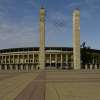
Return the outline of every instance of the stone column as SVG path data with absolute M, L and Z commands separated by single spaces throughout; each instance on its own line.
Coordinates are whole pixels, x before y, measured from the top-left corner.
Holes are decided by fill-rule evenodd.
M 24 56 L 24 54 L 22 55 L 23 57 L 22 56 L 23 59 L 23 65 L 25 63 Z
M 33 59 L 32 70 L 34 70 L 34 52 L 33 55 Z
M 94 58 L 94 54 L 93 56 L 92 63 L 94 64 L 95 63 Z
M 97 64 L 95 64 L 95 69 L 97 69 Z
M 9 56 L 9 66 L 10 64 L 10 54 Z
M 12 65 L 9 65 L 10 69 L 11 72 L 13 70 Z
M 51 66 L 51 53 L 50 55 L 50 68 Z
M 1 63 L 0 65 L 0 72 L 1 70 Z
M 5 70 L 9 70 L 7 69 L 6 60 L 6 56 L 4 56 L 5 60 L 4 58 L 5 62 L 4 61 L 5 66 L 4 64 L 5 67 Z
M 24 65 L 26 66 L 26 71 L 28 72 L 29 71 L 28 66 L 28 64 Z
M 9 64 L 8 62 L 11 72 L 12 70 L 11 65 L 11 61 L 10 56 L 9 54 Z
M 13 62 L 12 64 L 11 67 L 12 65 L 15 66 L 14 63 L 15 65 L 14 56 L 15 55 L 11 55 L 13 56 Z
M 20 68 L 22 72 L 23 70 L 23 65 L 21 63 Z
M 23 64 L 21 64 L 22 67 L 23 68 L 25 63 L 24 54 L 23 55 L 22 59 L 23 57 Z M 22 69 L 22 70 L 23 70 L 23 69 Z
M 33 54 L 33 71 L 34 69 L 34 52 Z
M 1 55 L 1 59 L 0 70 L 2 70 L 2 62 L 3 60 Z
M 13 64 L 15 64 L 14 55 L 13 56 Z
M 18 65 L 12 65 L 15 67 L 15 71 L 18 71 Z
M 19 58 L 20 55 L 18 53 L 18 64 L 20 64 L 20 56 Z
M 5 57 L 5 65 L 6 63 L 6 55 Z
M 88 65 L 86 63 L 85 67 L 86 71 L 88 69 Z
M 15 65 L 20 66 L 20 70 L 23 70 L 23 68 L 21 68 L 20 63 L 20 54 L 18 54 L 17 59 L 17 64 Z
M 29 63 L 30 65 L 29 53 L 28 54 L 28 62 L 26 70 L 29 71 Z
M 1 63 L 2 59 L 2 56 L 0 54 L 0 70 L 1 72 L 1 67 L 2 61 Z
M 5 66 L 5 71 L 7 71 L 7 65 L 5 63 L 4 68 Z
M 56 53 L 55 56 L 55 63 L 56 65 L 55 65 L 57 69 L 57 55 Z
M 62 61 L 63 63 L 62 57 L 62 53 L 61 56 L 61 70 L 62 68 Z
M 40 48 L 39 59 L 39 63 L 40 69 L 44 69 L 45 67 L 45 10 L 46 9 L 42 8 L 40 10 Z
M 31 71 L 35 70 L 34 69 L 33 63 L 31 66 Z
M 90 64 L 90 70 L 94 69 L 93 68 L 93 64 Z
M 66 54 L 66 65 L 68 69 L 68 54 Z
M 73 50 L 74 64 L 74 68 L 75 70 L 79 70 L 81 68 L 80 59 L 80 13 L 79 9 L 76 9 L 73 13 Z

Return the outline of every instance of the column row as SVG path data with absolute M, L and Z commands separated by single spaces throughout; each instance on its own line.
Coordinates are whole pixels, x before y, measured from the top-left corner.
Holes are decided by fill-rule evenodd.
M 100 69 L 100 65 L 98 64 L 86 64 L 85 67 L 86 70 L 90 69 L 91 70 L 96 69 Z
M 69 62 L 67 61 L 69 61 L 68 58 L 68 54 L 47 54 L 46 57 L 46 61 L 45 61 L 47 65 L 45 66 L 49 67 L 53 67 L 57 68 L 58 67 L 63 68 L 63 66 L 67 66 Z
M 32 55 L 29 54 L 25 55 L 8 55 L 4 56 L 6 55 L 0 56 L 0 64 L 23 64 L 26 63 L 24 64 L 29 63 L 38 63 L 39 61 L 39 55 L 37 54 L 30 54 Z
M 39 68 L 33 65 L 29 65 L 27 64 L 25 65 L 0 65 L 0 70 L 3 71 L 13 71 L 11 70 L 16 71 L 32 71 L 37 69 Z

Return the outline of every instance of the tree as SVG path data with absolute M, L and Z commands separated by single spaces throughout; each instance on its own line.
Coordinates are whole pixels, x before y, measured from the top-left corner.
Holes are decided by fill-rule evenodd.
M 92 59 L 93 57 L 91 53 L 91 47 L 86 45 L 86 42 L 83 42 L 81 46 L 81 58 L 82 64 L 88 64 L 92 63 Z

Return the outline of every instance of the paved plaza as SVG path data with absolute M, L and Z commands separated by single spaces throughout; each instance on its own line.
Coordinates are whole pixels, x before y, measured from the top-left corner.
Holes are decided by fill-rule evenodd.
M 99 69 L 98 71 L 61 71 L 52 70 L 54 71 L 44 71 L 26 72 L 0 72 L 0 100 L 100 100 L 100 73 Z

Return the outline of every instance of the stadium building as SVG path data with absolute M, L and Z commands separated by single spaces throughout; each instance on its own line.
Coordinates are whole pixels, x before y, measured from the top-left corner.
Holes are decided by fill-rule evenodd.
M 92 56 L 92 61 L 83 65 L 81 59 L 80 39 L 80 11 L 79 9 L 75 9 L 73 13 L 73 47 L 45 47 L 45 10 L 46 9 L 42 8 L 40 10 L 40 47 L 32 47 L 16 48 L 4 49 L 0 50 L 0 70 L 4 70 L 8 71 L 12 70 L 19 71 L 32 71 L 38 69 L 36 70 L 43 69 L 73 69 L 77 70 L 84 69 L 99 69 L 100 67 L 100 51 L 98 50 L 90 49 L 90 53 L 95 56 Z

